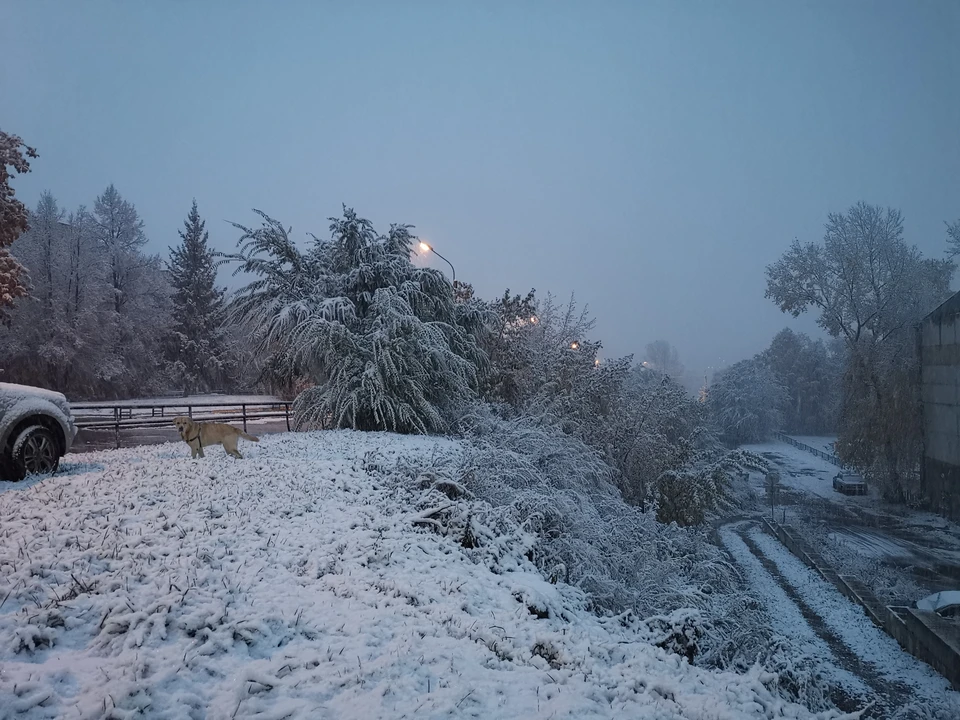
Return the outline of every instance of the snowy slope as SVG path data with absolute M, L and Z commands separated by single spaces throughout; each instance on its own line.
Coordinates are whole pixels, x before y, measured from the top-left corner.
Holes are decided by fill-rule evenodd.
M 576 589 L 548 583 L 525 558 L 521 534 L 490 537 L 479 523 L 475 529 L 482 547 L 469 550 L 418 521 L 426 490 L 385 479 L 374 470 L 399 456 L 458 451 L 453 441 L 339 432 L 274 435 L 241 447 L 245 460 L 232 460 L 217 447 L 195 462 L 183 443 L 89 454 L 54 477 L 0 489 L 0 718 L 432 718 L 735 718 L 810 717 L 803 708 L 785 703 L 767 689 L 774 679 L 757 668 L 746 675 L 705 671 L 653 645 L 623 623 L 590 615 Z

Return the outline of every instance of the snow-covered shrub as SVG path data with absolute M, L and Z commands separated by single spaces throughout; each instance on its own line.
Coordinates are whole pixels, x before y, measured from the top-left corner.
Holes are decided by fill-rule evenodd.
M 486 361 L 476 336 L 484 331 L 482 312 L 473 301 L 456 302 L 452 285 L 437 271 L 417 267 L 410 261 L 411 243 L 410 225 L 392 225 L 387 235 L 377 235 L 370 223 L 345 207 L 342 219 L 331 219 L 331 241 L 315 240 L 307 252 L 299 251 L 282 225 L 260 212 L 263 222 L 257 230 L 237 225 L 242 232 L 239 253 L 227 257 L 240 263 L 237 270 L 258 276 L 232 300 L 233 316 L 247 325 L 265 353 L 275 358 L 266 366 L 290 387 L 307 378 L 312 385 L 298 396 L 293 408 L 300 427 L 343 427 L 423 433 L 443 431 L 461 406 L 475 398 L 479 372 Z
M 685 606 L 705 608 L 710 605 L 710 592 L 734 586 L 734 574 L 717 548 L 709 543 L 702 532 L 658 524 L 654 514 L 625 503 L 613 482 L 615 472 L 596 451 L 547 423 L 529 418 L 504 420 L 481 408 L 462 419 L 463 450 L 455 456 L 437 458 L 431 470 L 436 477 L 450 478 L 480 500 L 487 503 L 533 538 L 530 555 L 547 576 L 584 589 L 597 609 L 619 612 L 628 607 L 641 614 L 655 614 Z M 415 480 L 426 468 L 405 471 Z

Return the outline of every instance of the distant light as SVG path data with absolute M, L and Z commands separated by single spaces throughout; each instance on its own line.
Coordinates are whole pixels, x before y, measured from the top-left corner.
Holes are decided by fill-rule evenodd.
M 430 245 L 425 242 L 421 241 L 419 244 L 420 249 L 425 252 L 430 252 L 432 249 Z
M 600 363 L 600 359 L 598 358 L 597 357 L 594 361 L 594 365 L 595 367 L 599 367 Z
M 536 315 L 532 315 L 530 319 L 530 322 L 535 324 L 538 323 L 538 318 Z
M 571 343 L 570 348 L 573 349 L 578 349 L 579 347 L 579 343 L 575 341 Z

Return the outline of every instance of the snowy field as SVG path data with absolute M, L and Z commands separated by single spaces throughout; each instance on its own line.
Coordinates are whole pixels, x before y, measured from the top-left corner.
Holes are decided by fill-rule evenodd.
M 777 678 L 756 668 L 745 675 L 707 671 L 654 646 L 642 625 L 590 615 L 578 590 L 548 583 L 524 557 L 528 539 L 520 532 L 490 533 L 481 503 L 470 501 L 477 547 L 466 549 L 458 541 L 432 532 L 423 511 L 437 501 L 438 491 L 380 472 L 399 457 L 458 451 L 453 441 L 345 432 L 271 435 L 258 444 L 242 443 L 243 460 L 235 460 L 213 448 L 203 460 L 190 461 L 186 447 L 176 444 L 86 454 L 53 477 L 0 486 L 0 718 L 507 718 L 804 718 L 812 715 L 772 694 Z

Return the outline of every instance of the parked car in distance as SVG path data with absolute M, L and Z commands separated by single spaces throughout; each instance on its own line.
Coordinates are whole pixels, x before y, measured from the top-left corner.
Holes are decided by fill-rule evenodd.
M 916 601 L 916 609 L 924 610 L 937 613 L 943 617 L 960 617 L 960 590 L 938 592 Z
M 862 477 L 855 473 L 848 471 L 841 471 L 834 476 L 833 481 L 833 489 L 844 494 L 857 495 L 863 495 L 867 493 L 867 487 Z
M 40 388 L 0 382 L 0 480 L 14 481 L 21 480 L 28 475 L 52 473 L 57 470 L 61 458 L 71 449 L 77 430 L 69 403 L 63 394 Z

